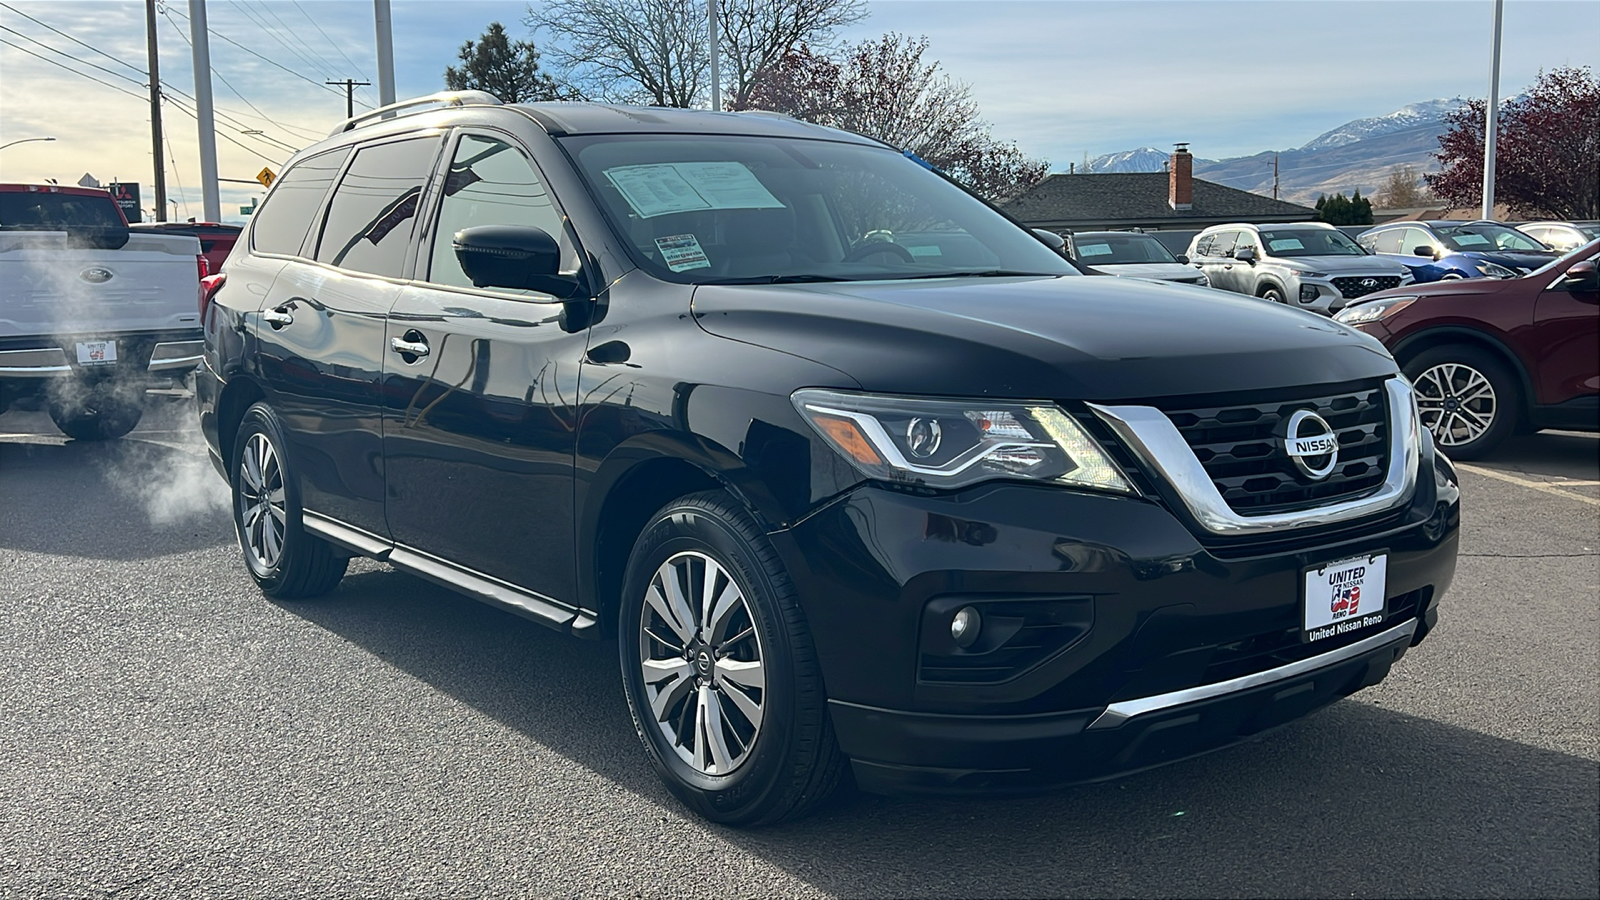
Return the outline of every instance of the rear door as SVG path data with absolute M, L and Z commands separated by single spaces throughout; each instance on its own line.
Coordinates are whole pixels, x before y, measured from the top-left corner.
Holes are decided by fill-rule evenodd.
M 416 211 L 442 142 L 437 134 L 358 146 L 341 175 L 319 223 L 306 240 L 306 257 L 290 261 L 275 280 L 261 308 L 257 330 L 261 375 L 270 388 L 270 401 L 285 423 L 292 471 L 299 474 L 302 503 L 307 510 L 378 535 L 387 534 L 384 508 L 379 383 L 385 351 L 385 318 L 409 272 Z
M 396 543 L 571 606 L 576 599 L 573 498 L 577 386 L 588 332 L 565 328 L 562 302 L 538 292 L 475 288 L 463 272 L 450 244 L 456 232 L 472 226 L 513 224 L 539 226 L 563 244 L 566 271 L 576 269 L 578 256 L 562 213 L 528 151 L 516 137 L 492 130 L 463 130 L 453 137 L 446 176 L 421 240 L 417 284 L 403 291 L 388 319 L 389 348 L 384 355 L 384 450 L 389 522 Z

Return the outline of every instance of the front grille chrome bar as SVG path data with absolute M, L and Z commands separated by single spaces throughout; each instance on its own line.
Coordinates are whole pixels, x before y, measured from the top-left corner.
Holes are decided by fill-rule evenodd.
M 1312 528 L 1349 521 L 1394 509 L 1410 499 L 1416 483 L 1420 453 L 1420 429 L 1414 392 L 1404 378 L 1394 376 L 1384 383 L 1388 401 L 1390 451 L 1385 481 L 1372 495 L 1296 512 L 1248 516 L 1237 513 L 1229 506 L 1179 430 L 1161 410 L 1147 406 L 1103 406 L 1091 403 L 1087 406 L 1113 430 L 1117 437 L 1161 478 L 1171 485 L 1195 520 L 1207 531 L 1220 536 L 1243 536 L 1290 529 Z

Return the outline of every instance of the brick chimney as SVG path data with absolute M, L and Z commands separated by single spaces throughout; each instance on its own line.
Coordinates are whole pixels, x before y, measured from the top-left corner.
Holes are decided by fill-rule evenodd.
M 1177 143 L 1175 151 L 1170 155 L 1169 176 L 1169 204 L 1173 210 L 1190 210 L 1192 206 L 1193 191 L 1192 180 L 1192 157 L 1187 148 L 1187 143 Z

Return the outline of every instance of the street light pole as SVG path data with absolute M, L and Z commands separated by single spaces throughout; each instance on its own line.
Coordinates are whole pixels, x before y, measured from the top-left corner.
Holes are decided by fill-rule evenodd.
M 35 137 L 19 139 L 0 145 L 0 150 L 22 143 L 37 141 L 53 141 L 58 140 L 52 136 L 47 137 Z
M 1495 0 L 1493 28 L 1491 78 L 1486 114 L 1483 190 L 1481 218 L 1487 220 L 1493 218 L 1495 198 L 1495 175 L 1498 108 L 1498 92 L 1500 69 L 1502 20 L 1504 0 Z

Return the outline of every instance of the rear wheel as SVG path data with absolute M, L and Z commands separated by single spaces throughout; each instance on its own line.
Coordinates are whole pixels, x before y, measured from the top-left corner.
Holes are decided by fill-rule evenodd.
M 137 426 L 143 415 L 143 408 L 132 390 L 119 388 L 109 381 L 98 384 L 75 384 L 64 386 L 48 401 L 47 412 L 59 430 L 76 440 L 87 441 L 113 440 L 125 436 Z
M 774 549 L 745 510 L 724 492 L 706 492 L 683 497 L 658 512 L 638 538 L 627 568 L 618 627 L 620 659 L 626 696 L 637 730 L 655 769 L 674 795 L 705 818 L 732 825 L 762 825 L 803 815 L 834 793 L 846 764 L 834 738 L 815 652 L 791 584 Z
M 257 403 L 245 412 L 236 437 L 230 469 L 236 531 L 249 572 L 264 593 L 276 599 L 300 599 L 316 597 L 331 591 L 342 579 L 349 559 L 325 541 L 304 530 L 298 490 L 283 454 L 284 436 L 277 415 L 265 404 Z
M 1431 431 L 1438 447 L 1451 459 L 1471 460 L 1486 455 L 1514 431 L 1520 415 L 1520 398 L 1513 375 L 1499 359 L 1478 348 L 1462 345 L 1449 345 L 1427 349 L 1406 363 L 1404 371 L 1414 384 L 1421 423 Z

